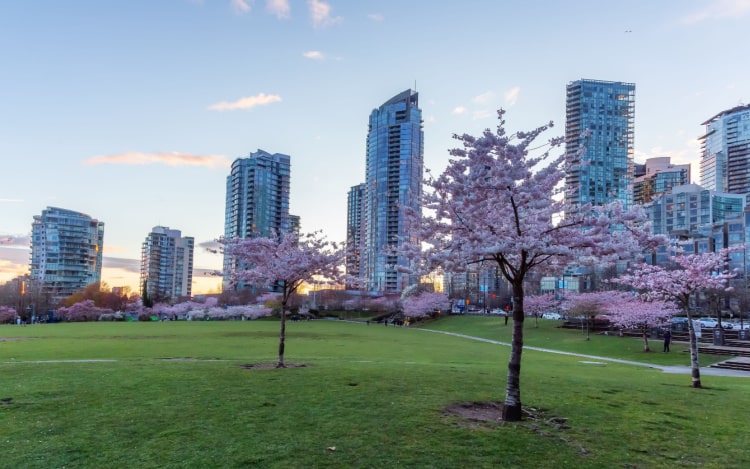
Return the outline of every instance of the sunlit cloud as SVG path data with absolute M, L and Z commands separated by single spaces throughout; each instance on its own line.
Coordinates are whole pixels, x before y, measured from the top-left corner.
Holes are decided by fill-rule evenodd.
M 88 166 L 103 164 L 137 165 L 160 164 L 170 166 L 202 166 L 212 168 L 222 168 L 229 167 L 231 163 L 228 158 L 222 155 L 196 155 L 174 152 L 145 153 L 137 152 L 130 152 L 121 154 L 107 155 L 100 155 L 92 157 L 82 162 Z
M 456 106 L 451 112 L 452 114 L 461 115 L 466 114 L 468 111 L 468 109 L 462 106 Z
M 324 60 L 325 58 L 324 54 L 322 52 L 318 51 L 307 51 L 303 53 L 303 56 L 309 59 L 316 60 Z
M 124 253 L 128 252 L 128 249 L 120 246 L 104 245 L 103 248 L 103 252 L 108 254 L 119 253 Z
M 208 107 L 209 110 L 222 111 L 229 111 L 236 110 L 251 109 L 258 106 L 262 106 L 282 101 L 282 98 L 278 95 L 269 95 L 264 93 L 260 93 L 255 96 L 243 97 L 235 101 L 231 102 L 224 101 L 213 104 Z
M 267 0 L 266 5 L 266 11 L 276 16 L 280 19 L 289 18 L 290 14 L 290 5 L 288 0 Z
M 102 259 L 102 268 L 123 270 L 123 271 L 135 273 L 140 273 L 140 260 L 136 259 L 123 258 L 104 256 Z
M 686 15 L 681 18 L 680 22 L 684 24 L 690 25 L 709 20 L 736 19 L 742 18 L 750 12 L 750 0 L 715 0 L 710 2 L 702 8 Z
M 0 234 L 0 246 L 7 247 L 23 247 L 28 248 L 30 245 L 30 237 L 27 235 L 20 235 Z
M 30 251 L 27 249 L 20 249 L 16 247 L 0 247 L 0 285 L 17 277 L 25 275 L 29 273 L 30 257 Z
M 506 106 L 510 107 L 516 104 L 520 91 L 520 87 L 516 86 L 505 93 L 504 98 Z
M 380 13 L 372 13 L 367 15 L 370 20 L 377 22 L 383 21 L 384 19 L 384 15 Z
M 249 13 L 251 9 L 250 4 L 245 0 L 230 0 L 230 4 L 232 9 L 234 13 L 239 15 Z
M 477 104 L 485 105 L 490 103 L 493 99 L 495 97 L 495 93 L 491 91 L 487 91 L 487 92 L 481 94 L 473 98 L 472 101 Z
M 18 203 L 23 202 L 23 199 L 7 198 L 0 198 L 0 203 Z
M 308 4 L 312 21 L 315 28 L 324 28 L 340 22 L 344 19 L 340 16 L 332 17 L 332 7 L 327 3 L 320 0 L 308 0 Z

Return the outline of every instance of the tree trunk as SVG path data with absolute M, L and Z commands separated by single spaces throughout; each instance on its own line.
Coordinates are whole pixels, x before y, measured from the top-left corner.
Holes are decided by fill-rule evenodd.
M 691 366 L 692 388 L 701 388 L 699 357 L 698 356 L 698 344 L 693 321 L 689 311 L 685 311 L 688 319 L 689 339 L 690 346 Z
M 502 416 L 504 421 L 520 421 L 522 418 L 522 413 L 520 389 L 520 381 L 521 361 L 523 345 L 523 330 L 524 316 L 523 305 L 524 293 L 522 280 L 513 281 L 513 326 L 510 359 L 509 357 L 506 391 L 506 396 Z
M 648 328 L 646 327 L 644 327 L 642 333 L 643 331 L 644 348 L 644 352 L 650 352 L 650 349 L 648 341 Z
M 286 309 L 286 304 L 285 300 L 282 304 L 281 313 L 280 331 L 279 352 L 277 368 L 285 368 L 284 360 L 285 340 L 285 331 Z

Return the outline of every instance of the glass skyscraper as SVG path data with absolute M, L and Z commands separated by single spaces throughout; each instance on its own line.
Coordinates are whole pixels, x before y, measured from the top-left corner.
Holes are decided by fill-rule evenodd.
M 568 167 L 565 182 L 565 199 L 571 210 L 586 204 L 601 205 L 620 200 L 628 208 L 632 203 L 631 187 L 634 171 L 634 128 L 635 84 L 629 83 L 581 79 L 567 85 L 565 142 Z M 576 154 L 582 145 L 587 148 L 581 158 Z M 588 137 L 582 134 L 588 130 Z
M 418 93 L 409 89 L 391 98 L 370 114 L 367 139 L 366 174 L 364 201 L 364 232 L 360 262 L 360 275 L 367 290 L 385 293 L 398 293 L 417 280 L 400 271 L 398 267 L 407 265 L 407 260 L 395 252 L 409 233 L 403 210 L 409 208 L 419 213 L 423 172 L 423 132 L 421 111 L 418 106 Z
M 34 216 L 32 227 L 31 279 L 39 282 L 43 293 L 50 295 L 53 300 L 57 301 L 85 288 L 89 284 L 100 282 L 101 277 L 104 223 L 82 213 L 55 207 L 48 207 L 38 216 Z
M 363 231 L 365 184 L 362 183 L 350 188 L 347 199 L 347 236 L 346 243 L 347 247 L 346 266 L 347 275 L 353 278 L 360 278 L 360 262 L 362 245 Z M 346 288 L 358 288 L 359 286 L 353 284 L 349 281 Z
M 259 149 L 256 153 L 250 153 L 248 157 L 236 159 L 232 164 L 226 184 L 226 204 L 224 237 L 227 239 L 252 237 L 257 235 L 267 237 L 277 234 L 290 232 L 294 228 L 298 229 L 299 218 L 293 219 L 297 226 L 293 226 L 289 212 L 290 176 L 290 156 L 278 153 L 272 154 Z M 229 256 L 224 255 L 224 288 L 228 287 L 230 273 L 234 266 L 234 260 Z
M 702 146 L 702 152 L 700 166 L 701 185 L 706 189 L 737 194 L 750 194 L 750 105 L 744 105 L 720 112 L 702 124 L 706 127 L 706 132 L 700 139 Z

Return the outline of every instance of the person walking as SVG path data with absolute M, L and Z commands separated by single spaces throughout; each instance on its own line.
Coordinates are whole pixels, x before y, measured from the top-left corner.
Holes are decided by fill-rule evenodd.
M 665 329 L 663 336 L 664 342 L 664 347 L 663 352 L 668 352 L 670 351 L 671 333 L 669 329 Z

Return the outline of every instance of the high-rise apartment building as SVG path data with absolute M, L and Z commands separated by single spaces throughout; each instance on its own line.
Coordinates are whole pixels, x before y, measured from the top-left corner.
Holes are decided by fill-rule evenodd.
M 31 279 L 39 282 L 43 293 L 48 295 L 55 301 L 68 296 L 84 288 L 90 284 L 100 282 L 101 278 L 104 223 L 82 213 L 55 207 L 48 207 L 39 215 L 34 217 L 32 226 L 31 255 Z
M 364 198 L 364 232 L 360 262 L 360 274 L 368 290 L 386 293 L 398 293 L 416 280 L 398 268 L 407 264 L 407 260 L 395 252 L 409 234 L 404 214 L 406 207 L 419 213 L 423 172 L 423 135 L 421 111 L 418 106 L 418 93 L 409 89 L 391 98 L 370 114 L 367 141 L 365 193 Z
M 633 204 L 643 204 L 652 201 L 655 196 L 669 191 L 674 187 L 690 183 L 690 164 L 672 164 L 670 157 L 658 157 L 646 159 L 645 164 L 636 164 L 635 178 L 633 184 Z
M 706 129 L 705 133 L 700 139 L 702 146 L 702 153 L 700 163 L 701 187 L 719 192 L 726 192 L 736 194 L 750 194 L 750 105 L 742 105 L 719 113 L 703 123 Z
M 290 176 L 290 156 L 278 153 L 273 154 L 260 150 L 245 157 L 236 159 L 232 164 L 226 184 L 226 200 L 224 237 L 228 239 L 249 237 L 257 235 L 267 237 L 275 234 L 291 232 L 293 228 L 289 212 Z M 234 261 L 230 256 L 224 255 L 224 289 L 229 286 L 229 276 L 234 266 Z M 299 218 L 295 218 L 296 223 L 299 224 Z
M 161 226 L 153 228 L 146 238 L 142 246 L 140 280 L 141 296 L 155 302 L 176 302 L 181 298 L 192 296 L 192 285 L 194 237 L 182 237 L 180 231 Z
M 629 83 L 581 79 L 567 85 L 565 142 L 568 167 L 565 182 L 565 198 L 572 211 L 585 204 L 600 205 L 620 200 L 627 207 L 632 204 L 631 186 L 634 172 L 634 130 L 635 84 Z M 587 148 L 581 157 L 578 153 L 582 145 Z
M 362 183 L 352 187 L 348 193 L 347 202 L 347 232 L 346 244 L 347 248 L 346 265 L 346 274 L 352 278 L 360 278 L 360 263 L 363 235 L 363 231 L 365 184 Z M 347 288 L 353 288 L 360 287 L 349 282 Z

